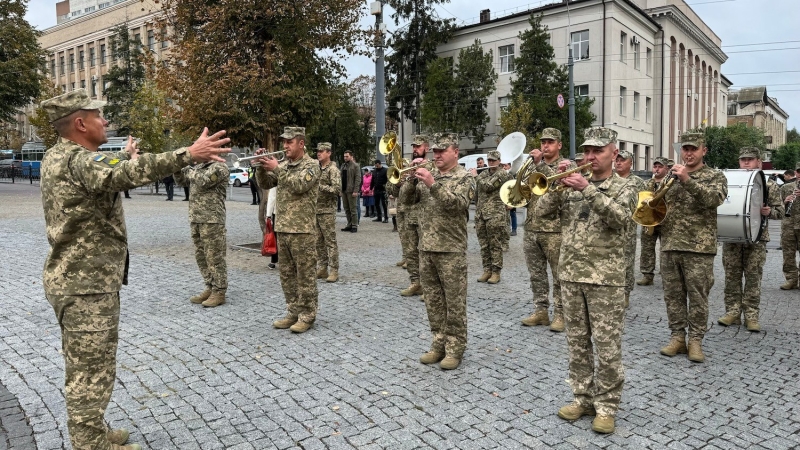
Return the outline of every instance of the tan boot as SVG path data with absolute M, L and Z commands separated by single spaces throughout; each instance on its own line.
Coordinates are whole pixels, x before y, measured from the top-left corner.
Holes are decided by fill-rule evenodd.
M 482 275 L 477 279 L 477 281 L 482 283 L 487 281 L 491 278 L 492 274 L 491 270 L 484 269 L 484 271 Z
M 497 272 L 492 272 L 490 277 L 487 281 L 488 284 L 496 284 L 500 282 L 501 280 L 501 276 L 499 271 Z
M 781 291 L 782 290 L 791 290 L 796 288 L 799 281 L 795 280 L 788 280 L 787 282 L 780 286 Z
M 644 286 L 653 285 L 654 283 L 653 284 L 654 277 L 651 275 L 644 275 L 641 279 L 637 280 L 636 283 L 637 285 Z
M 225 292 L 213 292 L 209 298 L 202 303 L 202 306 L 207 307 L 216 307 L 224 304 L 226 300 L 226 296 Z
M 705 358 L 702 349 L 702 343 L 700 339 L 691 339 L 688 344 L 688 359 L 693 362 L 703 363 Z
M 419 360 L 421 364 L 433 364 L 441 361 L 445 357 L 445 353 L 431 350 L 422 355 Z
M 678 354 L 687 354 L 687 349 L 686 344 L 684 336 L 672 336 L 669 342 L 665 347 L 661 348 L 660 353 L 664 355 L 672 357 Z
M 614 432 L 615 428 L 615 419 L 613 416 L 599 415 L 592 421 L 592 430 L 599 433 L 604 434 L 609 434 Z
M 290 331 L 294 332 L 295 333 L 303 333 L 307 331 L 312 327 L 313 323 L 306 322 L 302 321 L 298 321 L 295 323 L 290 327 L 289 326 Z
M 550 326 L 550 330 L 556 332 L 563 332 L 565 328 L 563 314 L 555 313 L 553 319 L 553 320 Z
M 403 290 L 401 290 L 400 295 L 406 297 L 410 296 L 419 295 L 422 293 L 422 289 L 420 284 L 418 283 L 412 283 L 409 287 Z
M 723 326 L 740 325 L 741 321 L 740 314 L 736 313 L 727 312 L 727 313 L 718 319 L 718 323 Z
M 522 320 L 522 324 L 525 326 L 550 325 L 550 321 L 549 316 L 547 310 L 539 310 L 527 318 Z
M 443 370 L 452 370 L 457 369 L 461 362 L 461 359 L 453 356 L 447 356 L 440 362 L 440 368 Z
M 745 325 L 748 331 L 753 332 L 760 332 L 760 325 L 758 319 L 749 319 L 745 318 Z
M 396 263 L 396 266 L 401 267 L 406 265 L 406 261 L 404 259 Z
M 211 296 L 212 292 L 210 287 L 207 287 L 203 292 L 190 298 L 190 302 L 196 304 L 200 304 L 207 300 L 210 296 Z
M 287 316 L 284 318 L 273 322 L 273 327 L 277 329 L 285 329 L 289 328 L 297 322 L 299 318 L 290 316 Z
M 138 444 L 120 445 L 111 443 L 110 446 L 110 450 L 142 450 L 142 447 Z
M 321 268 L 317 270 L 316 277 L 318 279 L 324 279 L 328 278 L 329 274 L 328 273 L 327 267 L 323 268 Z
M 558 416 L 563 419 L 568 420 L 576 420 L 585 415 L 594 416 L 596 413 L 595 409 L 593 405 L 587 406 L 582 406 L 577 401 L 565 406 L 564 406 L 558 410 Z
M 327 277 L 326 282 L 331 283 L 337 282 L 339 277 L 338 274 L 338 269 L 332 269 L 330 272 L 329 276 Z
M 403 265 L 402 266 L 403 269 L 407 269 L 407 262 L 404 261 Z
M 624 308 L 627 309 L 629 308 L 630 297 L 630 293 L 626 293 L 624 299 Z
M 126 443 L 129 437 L 129 432 L 125 429 L 117 429 L 113 430 L 109 430 L 106 435 L 108 441 L 112 444 L 122 445 Z

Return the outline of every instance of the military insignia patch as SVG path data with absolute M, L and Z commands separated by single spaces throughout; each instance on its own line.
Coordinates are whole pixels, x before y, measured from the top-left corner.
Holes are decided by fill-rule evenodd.
M 92 159 L 96 162 L 100 162 L 106 159 L 106 156 L 101 154 L 96 156 Z
M 115 165 L 121 161 L 118 159 L 113 159 L 109 161 L 106 163 L 112 166 Z
M 475 190 L 474 188 L 470 188 L 469 190 L 469 194 L 468 194 L 470 199 L 476 198 L 475 197 Z
M 312 180 L 313 178 L 314 173 L 312 169 L 309 169 L 306 174 L 305 177 L 305 181 L 308 182 Z
M 210 178 L 211 178 L 212 181 L 217 181 L 217 177 L 216 174 L 212 174 Z

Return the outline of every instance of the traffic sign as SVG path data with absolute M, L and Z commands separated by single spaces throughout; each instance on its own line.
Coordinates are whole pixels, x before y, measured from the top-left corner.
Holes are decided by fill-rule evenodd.
M 563 109 L 563 108 L 565 105 L 565 100 L 563 95 L 558 93 L 557 100 L 558 107 Z

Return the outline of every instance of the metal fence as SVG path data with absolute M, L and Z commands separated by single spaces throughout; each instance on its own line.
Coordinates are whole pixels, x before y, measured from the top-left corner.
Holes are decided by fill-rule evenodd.
M 13 167 L 10 166 L 6 167 L 0 167 L 0 182 L 10 183 L 25 182 L 32 184 L 35 182 L 39 184 L 40 178 L 40 169 L 37 167 Z

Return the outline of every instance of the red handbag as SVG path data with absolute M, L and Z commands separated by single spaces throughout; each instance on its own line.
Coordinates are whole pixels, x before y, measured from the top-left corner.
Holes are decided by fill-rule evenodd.
M 265 232 L 262 244 L 261 253 L 262 256 L 268 256 L 277 254 L 277 247 L 276 236 L 273 227 L 272 221 L 270 217 L 266 217 L 266 223 Z

